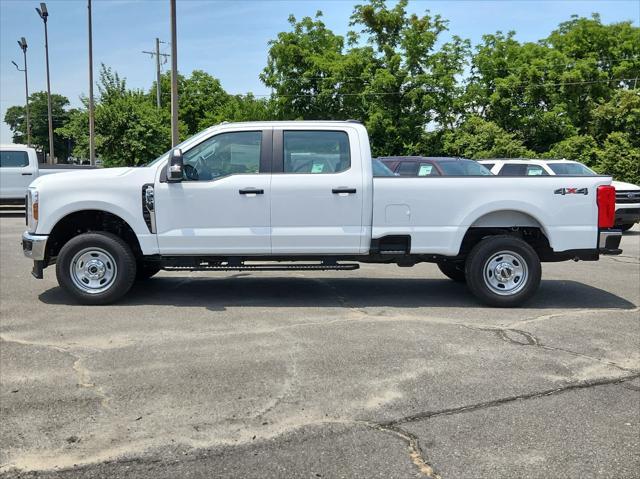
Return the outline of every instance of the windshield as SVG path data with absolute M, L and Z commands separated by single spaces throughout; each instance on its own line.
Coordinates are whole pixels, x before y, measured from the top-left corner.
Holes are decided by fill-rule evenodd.
M 444 173 L 445 175 L 458 176 L 481 176 L 492 175 L 492 173 L 483 165 L 471 160 L 453 160 L 451 161 L 439 161 L 438 164 Z
M 597 175 L 596 173 L 584 165 L 580 163 L 574 162 L 566 163 L 548 163 L 548 165 L 553 171 L 556 175 L 563 176 L 592 176 Z
M 383 163 L 379 159 L 374 159 L 372 164 L 373 168 L 373 177 L 380 177 L 397 176 Z

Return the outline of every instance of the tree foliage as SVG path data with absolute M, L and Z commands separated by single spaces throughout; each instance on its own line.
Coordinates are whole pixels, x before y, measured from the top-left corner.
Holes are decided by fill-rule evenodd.
M 472 157 L 533 157 L 574 159 L 619 178 L 638 182 L 640 146 L 640 91 L 636 82 L 640 74 L 640 29 L 629 22 L 604 24 L 597 13 L 588 18 L 573 16 L 537 42 L 520 42 L 515 32 L 488 33 L 472 48 L 469 41 L 449 32 L 447 20 L 426 10 L 421 15 L 407 12 L 408 1 L 369 0 L 354 7 L 346 36 L 337 35 L 324 23 L 321 11 L 313 17 L 289 18 L 289 27 L 270 41 L 267 62 L 259 78 L 273 93 L 267 98 L 227 93 L 218 79 L 200 69 L 178 77 L 180 138 L 222 121 L 322 119 L 358 119 L 367 126 L 374 155 L 387 154 L 455 155 Z M 161 109 L 156 108 L 156 83 L 147 92 L 130 90 L 117 73 L 103 67 L 96 107 L 97 153 L 107 165 L 140 164 L 167 150 L 170 142 L 170 73 L 161 75 Z M 64 153 L 66 141 L 73 143 L 75 156 L 88 156 L 88 121 L 86 107 L 75 112 L 67 111 L 67 98 L 55 96 L 56 151 Z M 36 92 L 32 97 L 34 143 L 41 149 L 47 150 L 46 95 Z M 14 141 L 24 141 L 24 108 L 9 107 L 5 119 L 14 133 Z
M 47 154 L 49 153 L 48 104 L 46 92 L 34 92 L 29 97 L 31 136 L 31 144 L 37 149 Z M 60 135 L 55 132 L 56 128 L 66 124 L 69 120 L 70 112 L 65 109 L 69 104 L 69 100 L 63 96 L 55 93 L 51 95 L 52 111 L 52 122 L 54 129 L 54 155 L 60 159 L 65 159 L 69 154 L 68 142 Z M 6 111 L 4 120 L 12 131 L 14 143 L 27 143 L 26 113 L 26 106 L 11 106 Z

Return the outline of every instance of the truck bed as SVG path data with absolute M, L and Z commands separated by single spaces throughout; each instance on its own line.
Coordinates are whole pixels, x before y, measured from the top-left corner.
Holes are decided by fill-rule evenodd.
M 536 227 L 541 229 L 555 252 L 596 248 L 598 239 L 596 192 L 598 186 L 610 184 L 612 178 L 604 176 L 578 177 L 559 176 L 521 177 L 410 177 L 375 177 L 373 181 L 372 240 L 391 235 L 411 235 L 411 254 L 436 254 L 450 256 L 458 254 L 464 235 L 470 227 Z

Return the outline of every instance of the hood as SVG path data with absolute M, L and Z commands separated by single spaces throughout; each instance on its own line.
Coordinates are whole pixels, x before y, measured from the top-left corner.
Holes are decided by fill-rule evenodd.
M 82 170 L 78 170 L 40 176 L 29 186 L 40 188 L 67 186 L 71 187 L 76 184 L 83 183 L 100 182 L 101 185 L 106 181 L 126 181 L 138 179 L 143 183 L 150 182 L 154 182 L 156 169 L 145 167 L 134 168 L 130 167 L 121 167 L 119 168 L 105 168 Z
M 614 180 L 613 182 L 612 180 L 612 186 L 613 186 L 618 190 L 640 190 L 640 186 L 635 185 L 630 183 L 623 182 Z

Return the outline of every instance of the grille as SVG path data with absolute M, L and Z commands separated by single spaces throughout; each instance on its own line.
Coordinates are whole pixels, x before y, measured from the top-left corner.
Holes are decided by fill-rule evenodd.
M 640 203 L 640 190 L 634 190 L 628 191 L 623 190 L 619 191 L 616 191 L 616 203 L 621 204 Z

